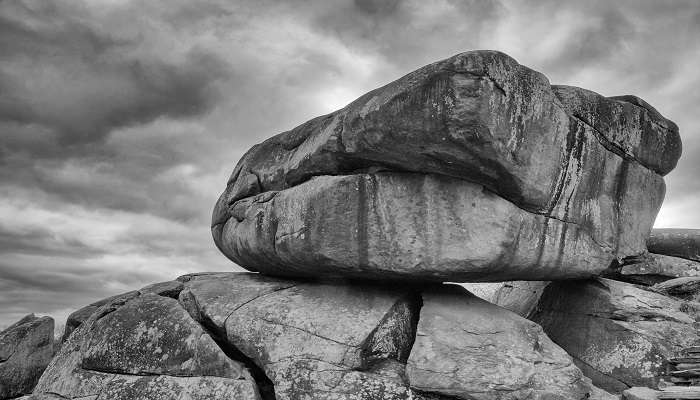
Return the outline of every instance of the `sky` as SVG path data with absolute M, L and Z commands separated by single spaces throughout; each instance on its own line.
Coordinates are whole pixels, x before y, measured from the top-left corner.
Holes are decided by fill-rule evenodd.
M 667 193 L 656 227 L 700 227 L 700 59 L 700 0 L 559 1 L 351 0 L 286 1 L 96 0 L 0 0 L 0 329 L 30 312 L 53 316 L 60 328 L 71 311 L 99 299 L 192 272 L 240 270 L 216 250 L 209 229 L 211 210 L 236 162 L 250 146 L 314 117 L 340 108 L 359 96 L 424 65 L 472 49 L 493 49 L 505 52 L 523 64 L 542 72 L 554 83 L 584 87 L 608 96 L 635 93 L 679 125 L 684 149 L 678 168 L 666 177 Z

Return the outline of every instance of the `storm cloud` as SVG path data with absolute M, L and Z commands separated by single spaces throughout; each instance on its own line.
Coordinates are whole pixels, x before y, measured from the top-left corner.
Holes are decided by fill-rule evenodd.
M 55 315 L 60 325 L 70 311 L 98 299 L 189 272 L 238 269 L 215 249 L 209 233 L 209 214 L 235 163 L 249 146 L 314 117 L 338 109 L 362 94 L 426 64 L 470 49 L 497 49 L 546 74 L 553 83 L 583 86 L 607 95 L 634 94 L 644 98 L 680 126 L 685 151 L 677 169 L 667 177 L 668 193 L 656 226 L 700 227 L 698 164 L 700 152 L 700 124 L 694 116 L 700 105 L 700 40 L 700 3 L 693 0 L 565 1 L 349 0 L 289 1 L 83 0 L 0 0 L 0 328 L 30 312 Z

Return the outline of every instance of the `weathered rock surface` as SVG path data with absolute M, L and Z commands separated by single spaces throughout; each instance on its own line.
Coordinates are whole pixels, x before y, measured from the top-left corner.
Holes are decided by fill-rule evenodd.
M 682 277 L 693 277 L 700 276 L 700 262 L 674 257 L 651 253 L 647 253 L 643 255 L 624 260 L 622 265 L 615 266 L 605 273 L 613 279 L 645 285 L 653 285 L 670 279 Z
M 623 392 L 623 400 L 657 400 L 660 392 L 656 390 L 650 388 L 644 387 L 633 387 L 628 389 Z
M 255 362 L 271 381 L 277 399 L 398 399 L 421 398 L 419 393 L 414 393 L 401 377 L 413 340 L 419 304 L 417 296 L 408 290 L 393 290 L 382 287 L 335 284 L 319 284 L 280 280 L 259 275 L 231 273 L 196 276 L 189 280 L 180 296 L 181 300 L 196 318 L 209 325 L 230 343 Z
M 194 321 L 175 299 L 150 293 L 131 292 L 131 294 L 114 298 L 100 307 L 70 335 L 35 387 L 35 396 L 54 394 L 64 399 L 91 398 L 124 399 L 206 399 L 217 398 L 260 399 L 257 386 L 243 364 L 229 358 L 199 324 Z
M 546 337 L 537 325 L 506 310 L 486 302 L 453 285 L 424 288 L 349 283 L 288 280 L 247 273 L 210 273 L 187 275 L 177 279 L 182 286 L 177 299 L 139 291 L 109 301 L 86 319 L 71 335 L 38 384 L 34 396 L 60 395 L 64 398 L 155 399 L 206 399 L 210 398 L 263 399 L 399 400 L 482 399 L 506 400 L 525 399 L 609 399 L 610 395 L 592 386 L 566 354 Z M 433 364 L 456 366 L 441 370 Z
M 18 397 L 24 394 L 31 393 L 39 378 L 51 360 L 53 354 L 54 320 L 49 317 L 37 317 L 32 314 L 26 316 L 0 333 L 0 399 L 8 399 Z
M 486 281 L 591 277 L 606 268 L 612 260 L 641 254 L 665 190 L 661 175 L 674 166 L 681 149 L 676 126 L 637 98 L 598 99 L 591 104 L 584 95 L 563 97 L 564 88 L 553 89 L 546 78 L 503 54 L 486 50 L 464 53 L 427 66 L 363 96 L 339 111 L 310 121 L 253 147 L 236 167 L 214 211 L 211 230 L 218 247 L 231 259 L 247 269 L 280 275 L 412 279 L 443 281 Z
M 605 137 L 609 143 L 606 148 L 626 158 L 632 159 L 661 175 L 665 175 L 675 168 L 682 151 L 679 131 L 675 123 L 666 119 L 654 108 L 643 100 L 634 96 L 605 97 L 592 91 L 576 87 L 560 85 L 553 85 L 552 87 L 556 95 L 569 114 L 591 127 L 600 135 Z
M 461 180 L 434 175 L 378 173 L 354 175 L 317 177 L 269 198 L 268 193 L 243 200 L 237 204 L 248 202 L 239 223 L 235 218 L 226 223 L 236 228 L 224 231 L 220 245 L 226 254 L 235 254 L 234 259 L 250 268 L 260 262 L 260 272 L 294 276 L 351 276 L 380 279 L 386 277 L 440 281 L 448 277 L 453 281 L 510 280 L 526 277 L 533 279 L 584 277 L 610 263 L 610 255 L 581 226 L 527 212 L 474 184 Z M 567 265 L 566 269 L 557 268 L 563 263 Z
M 583 399 L 588 397 L 591 390 L 590 384 L 565 352 L 551 341 L 543 332 L 540 326 L 513 313 L 483 300 L 458 287 L 442 287 L 423 294 L 423 306 L 417 332 L 417 337 L 407 364 L 407 377 L 413 387 L 428 392 L 435 392 L 465 399 Z
M 137 291 L 133 291 L 117 295 L 100 300 L 73 312 L 68 316 L 62 338 L 63 343 L 69 337 L 71 333 L 93 314 L 102 306 L 110 302 L 129 299 L 141 293 L 151 293 L 164 296 L 176 298 L 183 287 L 182 283 L 177 281 L 168 281 L 149 285 Z
M 602 278 L 586 281 L 553 282 L 545 289 L 532 320 L 540 324 L 551 339 L 569 353 L 584 373 L 593 380 L 593 384 L 609 391 L 619 392 L 633 386 L 657 387 L 658 377 L 665 372 L 665 360 L 678 355 L 682 349 L 700 343 L 697 323 L 699 304 L 676 299 L 627 283 Z
M 512 281 L 510 282 L 505 282 L 494 295 L 494 299 L 493 303 L 497 305 L 513 312 L 523 317 L 528 318 L 535 309 L 544 290 L 550 282 L 548 281 Z
M 647 247 L 650 252 L 660 254 L 682 258 L 696 261 L 700 261 L 700 229 L 654 229 L 651 233 L 647 241 Z
M 672 279 L 654 285 L 650 288 L 657 292 L 685 300 L 693 301 L 697 302 L 700 301 L 700 276 L 694 277 L 684 277 Z
M 459 284 L 475 295 L 485 300 L 515 313 L 523 317 L 528 318 L 537 305 L 544 289 L 549 283 L 549 281 L 508 281 L 496 283 L 465 283 Z

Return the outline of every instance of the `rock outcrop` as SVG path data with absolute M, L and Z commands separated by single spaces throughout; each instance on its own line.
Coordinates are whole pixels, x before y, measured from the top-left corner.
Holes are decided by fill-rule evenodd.
M 621 265 L 614 266 L 605 274 L 612 278 L 618 280 L 645 285 L 651 285 L 675 278 L 686 277 L 696 277 L 700 276 L 700 262 L 681 258 L 651 253 L 647 253 L 639 257 L 634 257 L 623 261 Z
M 427 399 L 560 399 L 611 398 L 591 384 L 564 351 L 549 340 L 538 325 L 476 297 L 460 287 L 452 285 L 388 288 L 384 285 L 298 281 L 278 279 L 250 273 L 213 273 L 189 275 L 179 278 L 182 289 L 174 298 L 138 291 L 108 300 L 76 328 L 42 377 L 32 399 L 55 395 L 65 398 L 154 399 L 196 399 L 219 398 L 256 399 L 385 399 L 390 400 Z
M 108 301 L 80 324 L 68 338 L 41 378 L 35 389 L 34 396 L 56 395 L 63 399 L 93 398 L 122 399 L 185 399 L 202 400 L 214 398 L 261 399 L 256 384 L 243 364 L 228 357 L 201 325 L 194 321 L 176 299 L 149 293 L 132 292 Z
M 18 397 L 24 394 L 31 393 L 39 378 L 51 360 L 54 352 L 54 320 L 49 317 L 37 317 L 32 314 L 26 316 L 0 333 L 0 399 L 9 399 Z
M 700 229 L 654 229 L 651 233 L 647 243 L 648 250 L 653 253 L 682 258 L 687 260 L 700 261 Z
M 495 51 L 473 51 L 431 64 L 365 95 L 340 110 L 315 119 L 253 147 L 237 165 L 213 213 L 212 230 L 215 241 L 224 254 L 246 269 L 283 276 L 314 276 L 443 281 L 547 280 L 590 277 L 602 271 L 614 260 L 644 253 L 647 236 L 664 195 L 663 175 L 675 166 L 681 147 L 677 127 L 637 97 L 608 98 L 580 89 L 551 85 L 544 76 Z
M 584 374 L 592 379 L 594 384 L 609 391 L 618 392 L 633 386 L 645 386 L 655 388 L 664 372 L 666 360 L 679 354 L 684 348 L 700 344 L 700 337 L 697 330 L 700 304 L 672 298 L 632 284 L 601 278 L 588 281 L 553 282 L 545 289 L 532 320 L 540 324 L 548 336 L 571 355 Z

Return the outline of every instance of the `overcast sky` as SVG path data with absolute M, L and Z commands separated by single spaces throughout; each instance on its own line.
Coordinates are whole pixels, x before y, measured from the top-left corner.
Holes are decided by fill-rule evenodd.
M 0 0 L 0 328 L 30 312 L 53 315 L 61 325 L 71 311 L 94 300 L 190 272 L 236 269 L 214 246 L 209 231 L 210 212 L 234 165 L 246 149 L 272 135 L 339 108 L 364 93 L 428 63 L 471 49 L 498 49 L 548 76 L 553 83 L 581 86 L 606 95 L 636 94 L 679 125 L 685 151 L 677 169 L 667 176 L 667 196 L 656 226 L 700 227 L 700 0 L 598 1 L 349 1 L 292 1 L 90 0 Z

